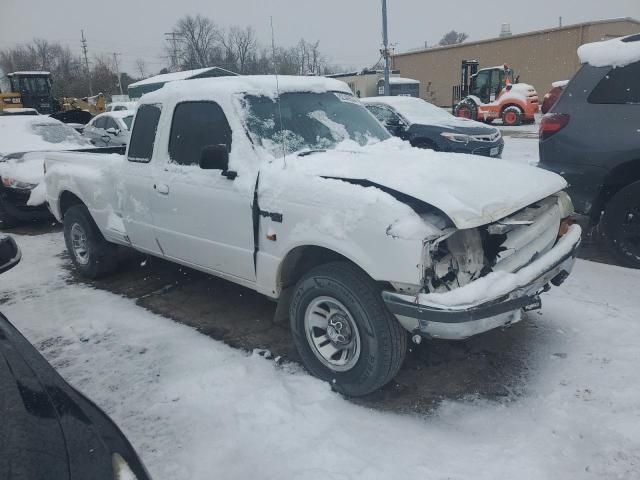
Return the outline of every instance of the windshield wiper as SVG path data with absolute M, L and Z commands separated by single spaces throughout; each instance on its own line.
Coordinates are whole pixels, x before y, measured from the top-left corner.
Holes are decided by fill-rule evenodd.
M 328 150 L 324 149 L 311 149 L 300 152 L 296 155 L 300 157 L 301 157 L 310 155 L 316 153 L 321 152 L 325 152 Z

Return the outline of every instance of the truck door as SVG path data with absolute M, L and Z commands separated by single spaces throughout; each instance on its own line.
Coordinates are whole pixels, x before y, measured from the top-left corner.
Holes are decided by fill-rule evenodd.
M 122 185 L 116 185 L 118 204 L 129 241 L 137 248 L 156 255 L 162 254 L 155 236 L 152 214 L 151 203 L 155 174 L 154 169 L 160 168 L 151 163 L 161 111 L 161 105 L 141 105 L 137 110 L 127 154 L 126 165 L 122 179 Z
M 252 192 L 236 187 L 234 175 L 222 170 L 201 169 L 199 165 L 204 147 L 224 145 L 229 153 L 233 149 L 231 129 L 222 108 L 216 102 L 204 101 L 190 101 L 176 104 L 169 137 L 168 151 L 158 152 L 157 160 L 166 159 L 165 168 L 159 169 L 152 204 L 157 239 L 166 256 L 217 273 L 221 273 L 253 282 L 255 278 L 253 255 Z

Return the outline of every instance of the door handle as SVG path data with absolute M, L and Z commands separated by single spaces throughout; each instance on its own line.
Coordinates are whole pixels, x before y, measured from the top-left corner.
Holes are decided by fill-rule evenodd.
M 159 183 L 158 184 L 154 184 L 154 188 L 159 194 L 168 195 L 169 193 L 169 187 L 167 184 Z

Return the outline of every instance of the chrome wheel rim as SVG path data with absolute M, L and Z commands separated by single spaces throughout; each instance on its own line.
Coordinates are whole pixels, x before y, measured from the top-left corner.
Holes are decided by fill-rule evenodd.
M 307 340 L 311 349 L 320 362 L 331 370 L 338 372 L 347 371 L 354 367 L 360 357 L 360 335 L 356 324 L 351 314 L 343 304 L 334 298 L 326 296 L 321 296 L 312 300 L 305 311 L 304 324 Z
M 70 233 L 73 253 L 77 262 L 82 265 L 87 265 L 89 262 L 89 252 L 87 236 L 83 228 L 79 224 L 75 223 L 71 228 Z

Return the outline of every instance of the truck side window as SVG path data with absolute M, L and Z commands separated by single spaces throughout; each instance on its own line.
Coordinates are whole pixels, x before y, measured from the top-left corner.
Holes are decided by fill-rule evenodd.
M 594 104 L 640 104 L 640 61 L 622 67 L 614 68 L 601 80 L 588 97 L 588 102 Z
M 161 105 L 141 105 L 137 111 L 131 136 L 128 153 L 128 161 L 148 163 L 152 157 L 157 128 L 160 117 L 161 109 Z
M 226 145 L 229 152 L 231 151 L 231 129 L 222 108 L 216 102 L 202 101 L 191 101 L 178 104 L 174 111 L 169 143 L 169 154 L 171 161 L 183 165 L 198 165 L 204 147 L 210 145 Z

